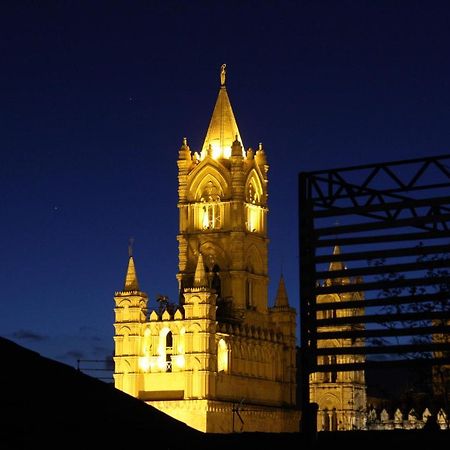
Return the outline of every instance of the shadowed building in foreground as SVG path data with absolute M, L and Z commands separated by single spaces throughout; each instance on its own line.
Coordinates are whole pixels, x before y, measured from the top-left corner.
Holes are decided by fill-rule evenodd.
M 450 430 L 433 433 L 421 430 L 336 432 L 318 433 L 317 441 L 313 444 L 301 433 L 259 433 L 205 434 L 191 428 L 139 400 L 124 393 L 110 385 L 84 374 L 69 366 L 41 356 L 6 339 L 0 337 L 0 354 L 8 363 L 7 370 L 0 371 L 0 381 L 2 400 L 2 420 L 0 428 L 0 449 L 5 450 L 18 450 L 34 448 L 59 449 L 64 448 L 112 448 L 116 449 L 143 448 L 153 442 L 160 448 L 175 450 L 182 449 L 197 449 L 263 448 L 277 446 L 281 448 L 328 449 L 333 446 L 356 450 L 368 445 L 390 447 L 402 445 L 409 449 L 447 448 L 450 437 Z

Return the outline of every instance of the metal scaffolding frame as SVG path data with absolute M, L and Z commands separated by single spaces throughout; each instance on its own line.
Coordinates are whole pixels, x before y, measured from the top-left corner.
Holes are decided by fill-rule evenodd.
M 309 387 L 309 375 L 315 372 L 363 370 L 370 367 L 420 365 L 439 367 L 450 364 L 449 338 L 450 326 L 450 154 L 432 157 L 310 172 L 300 172 L 299 178 L 300 319 L 301 351 L 300 384 L 302 403 L 302 430 L 314 432 Z M 348 292 L 363 292 L 363 299 L 338 302 L 317 302 L 317 296 L 321 295 Z M 320 339 L 345 339 L 359 340 L 360 345 L 326 348 L 320 345 Z M 338 355 L 336 364 L 324 364 L 325 356 Z M 345 263 L 343 270 L 328 270 L 333 262 Z M 351 279 L 353 283 L 341 285 L 331 281 L 344 278 Z M 317 318 L 318 311 L 329 311 L 325 318 Z M 340 254 L 333 254 L 332 250 L 337 245 L 341 250 Z M 335 313 L 353 308 L 353 314 Z

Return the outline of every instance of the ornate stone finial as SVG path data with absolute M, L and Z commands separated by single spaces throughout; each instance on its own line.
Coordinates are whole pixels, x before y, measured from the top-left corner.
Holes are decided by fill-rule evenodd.
M 134 238 L 132 237 L 129 238 L 128 249 L 128 256 L 131 257 L 133 256 L 133 250 Z
M 225 85 L 226 71 L 226 64 L 222 64 L 221 69 L 220 76 L 221 86 L 223 86 Z
M 196 268 L 194 276 L 194 280 L 193 287 L 206 287 L 208 286 L 207 277 L 205 269 L 203 260 L 203 256 L 201 252 L 199 252 L 199 254 Z
M 187 139 L 185 136 L 183 139 L 183 145 L 186 146 L 187 146 Z
M 289 307 L 289 303 L 286 289 L 283 275 L 281 273 L 279 284 L 275 301 L 275 307 L 282 308 Z
M 132 249 L 134 238 L 129 238 L 129 244 L 128 249 L 129 257 L 125 280 L 124 291 L 139 291 L 139 285 L 135 267 L 134 260 L 132 254 Z

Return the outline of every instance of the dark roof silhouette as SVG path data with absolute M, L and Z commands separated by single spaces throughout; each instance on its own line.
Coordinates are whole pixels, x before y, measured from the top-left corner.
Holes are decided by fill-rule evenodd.
M 2 390 L 0 403 L 3 417 L 0 427 L 0 448 L 5 449 L 49 447 L 54 448 L 67 445 L 71 448 L 89 448 L 113 443 L 112 448 L 125 448 L 133 445 L 146 443 L 150 445 L 157 435 L 158 441 L 165 444 L 164 448 L 186 448 L 186 443 L 197 440 L 203 434 L 195 430 L 137 399 L 132 397 L 97 379 L 89 376 L 65 364 L 46 358 L 35 352 L 24 348 L 4 338 L 0 338 L 0 352 L 3 361 L 0 378 Z
M 446 448 L 450 440 L 450 430 L 433 433 L 428 433 L 421 430 L 399 431 L 367 431 L 318 433 L 318 440 L 311 444 L 311 437 L 300 433 L 257 433 L 205 434 L 195 430 L 137 399 L 132 397 L 97 379 L 89 376 L 65 364 L 46 358 L 11 341 L 0 337 L 0 354 L 3 360 L 0 375 L 1 396 L 0 450 L 45 448 L 46 450 L 59 448 L 100 449 L 134 449 L 136 445 L 167 450 L 211 450 L 250 448 L 296 448 L 320 450 L 333 447 L 359 450 L 370 444 L 382 448 L 406 447 L 410 450 L 417 448 Z

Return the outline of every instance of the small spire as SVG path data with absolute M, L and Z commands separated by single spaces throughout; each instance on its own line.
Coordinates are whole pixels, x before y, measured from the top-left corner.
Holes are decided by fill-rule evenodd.
M 263 144 L 260 142 L 258 146 L 258 148 L 256 152 L 256 160 L 257 164 L 261 165 L 265 165 L 267 161 L 266 160 L 265 152 L 263 148 Z
M 351 283 L 349 277 L 340 277 L 338 278 L 327 279 L 323 282 L 326 286 L 335 285 L 342 285 Z M 329 271 L 340 271 L 348 269 L 343 262 L 339 260 L 335 261 L 331 261 L 329 265 Z M 336 244 L 333 250 L 333 255 L 341 255 L 340 247 Z
M 289 303 L 286 289 L 283 275 L 281 275 L 277 293 L 275 301 L 275 307 L 284 307 L 289 306 Z
M 187 160 L 187 161 L 191 160 L 191 156 L 190 149 L 188 143 L 188 141 L 186 137 L 183 137 L 182 144 L 179 150 L 179 159 L 182 160 Z
M 220 77 L 221 86 L 225 86 L 226 72 L 226 64 L 222 64 L 221 68 Z
M 329 267 L 329 271 L 339 270 L 343 270 L 346 269 L 346 268 L 342 261 L 331 261 Z M 341 254 L 340 247 L 337 245 L 336 244 L 333 250 L 333 255 L 339 255 Z
M 195 272 L 193 286 L 196 287 L 208 287 L 208 282 L 204 265 L 202 253 L 199 252 L 199 255 Z
M 139 291 L 139 285 L 136 272 L 133 256 L 129 254 L 129 259 L 128 264 L 125 281 L 124 291 Z
M 241 142 L 239 141 L 239 137 L 236 133 L 235 138 L 235 139 L 232 144 L 231 149 L 231 156 L 235 156 L 242 157 L 243 155 L 243 148 Z

